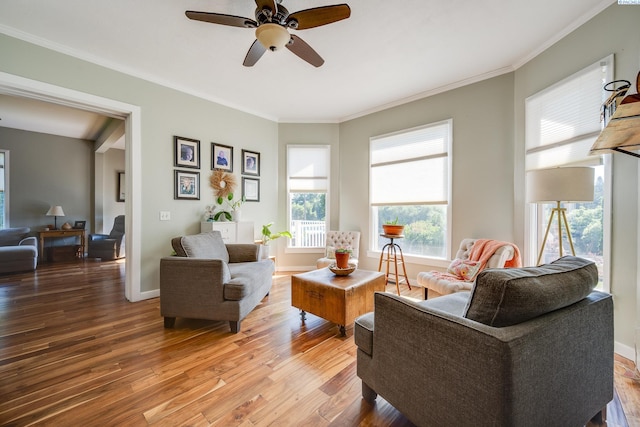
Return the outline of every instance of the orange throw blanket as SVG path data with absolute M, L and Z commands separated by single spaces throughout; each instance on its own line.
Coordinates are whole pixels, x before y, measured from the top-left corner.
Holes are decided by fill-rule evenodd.
M 478 273 L 485 268 L 488 261 L 500 247 L 507 245 L 513 246 L 514 256 L 505 262 L 505 268 L 516 268 L 522 266 L 521 258 L 519 248 L 515 245 L 511 243 L 489 239 L 477 239 L 474 243 L 470 251 L 468 260 L 464 261 L 472 266 L 469 272 L 474 271 L 469 275 L 458 275 L 451 272 L 440 272 L 434 271 L 430 272 L 437 278 L 452 281 L 461 281 L 470 282 L 474 280 Z

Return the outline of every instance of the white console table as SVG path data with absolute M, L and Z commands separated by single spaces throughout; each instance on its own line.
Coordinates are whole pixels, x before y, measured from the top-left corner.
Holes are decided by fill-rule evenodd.
M 254 243 L 254 223 L 242 221 L 240 222 L 201 222 L 201 232 L 207 232 L 216 230 L 220 232 L 225 243 Z

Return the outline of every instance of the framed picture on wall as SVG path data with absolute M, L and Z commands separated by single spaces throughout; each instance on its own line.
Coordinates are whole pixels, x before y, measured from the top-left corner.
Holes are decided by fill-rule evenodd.
M 212 148 L 211 152 L 212 158 L 212 170 L 216 169 L 221 170 L 228 172 L 233 172 L 233 147 L 215 143 L 211 143 Z
M 242 177 L 242 193 L 243 197 L 247 202 L 251 201 L 260 202 L 260 180 L 256 178 L 252 178 Z
M 200 176 L 199 172 L 175 170 L 175 192 L 174 199 L 183 199 L 200 200 Z
M 198 140 L 176 136 L 174 136 L 174 150 L 175 166 L 200 169 L 200 141 Z
M 242 174 L 260 176 L 260 153 L 242 149 Z
M 126 186 L 125 179 L 125 172 L 118 172 L 117 175 L 117 201 L 120 202 L 124 202 L 125 200 L 125 190 Z

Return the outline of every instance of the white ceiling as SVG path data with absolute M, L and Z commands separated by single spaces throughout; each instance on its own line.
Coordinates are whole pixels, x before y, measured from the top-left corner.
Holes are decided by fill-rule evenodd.
M 396 2 L 379 0 L 283 0 L 290 12 L 346 1 L 351 8 L 351 18 L 328 25 L 296 32 L 326 60 L 321 68 L 311 66 L 288 51 L 268 52 L 251 68 L 242 66 L 245 55 L 255 38 L 253 30 L 192 21 L 185 17 L 185 10 L 207 11 L 254 18 L 254 0 L 56 0 L 1 0 L 0 5 L 0 32 L 177 89 L 278 122 L 338 122 L 514 70 L 611 4 L 614 0 L 439 0 L 405 0 Z

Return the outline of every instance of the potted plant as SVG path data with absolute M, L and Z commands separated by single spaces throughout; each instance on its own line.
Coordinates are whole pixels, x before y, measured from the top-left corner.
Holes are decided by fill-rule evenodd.
M 229 193 L 224 197 L 221 196 L 217 197 L 216 202 L 220 210 L 214 213 L 212 217 L 213 221 L 234 221 L 238 222 L 240 219 L 240 206 L 244 203 L 245 199 L 244 197 L 234 202 L 233 203 L 234 193 Z
M 394 220 L 390 220 L 385 222 L 383 225 L 383 230 L 384 234 L 392 236 L 398 236 L 402 235 L 404 229 L 404 225 L 398 224 L 398 220 L 397 216 Z
M 336 266 L 341 269 L 345 269 L 349 267 L 348 261 L 349 261 L 351 253 L 351 249 L 347 248 L 336 248 L 335 251 Z
M 270 228 L 273 224 L 273 222 L 268 223 L 262 226 L 262 243 L 261 254 L 260 258 L 263 259 L 268 257 L 269 253 L 268 242 L 281 237 L 285 237 L 292 238 L 291 232 L 287 231 L 271 232 Z

